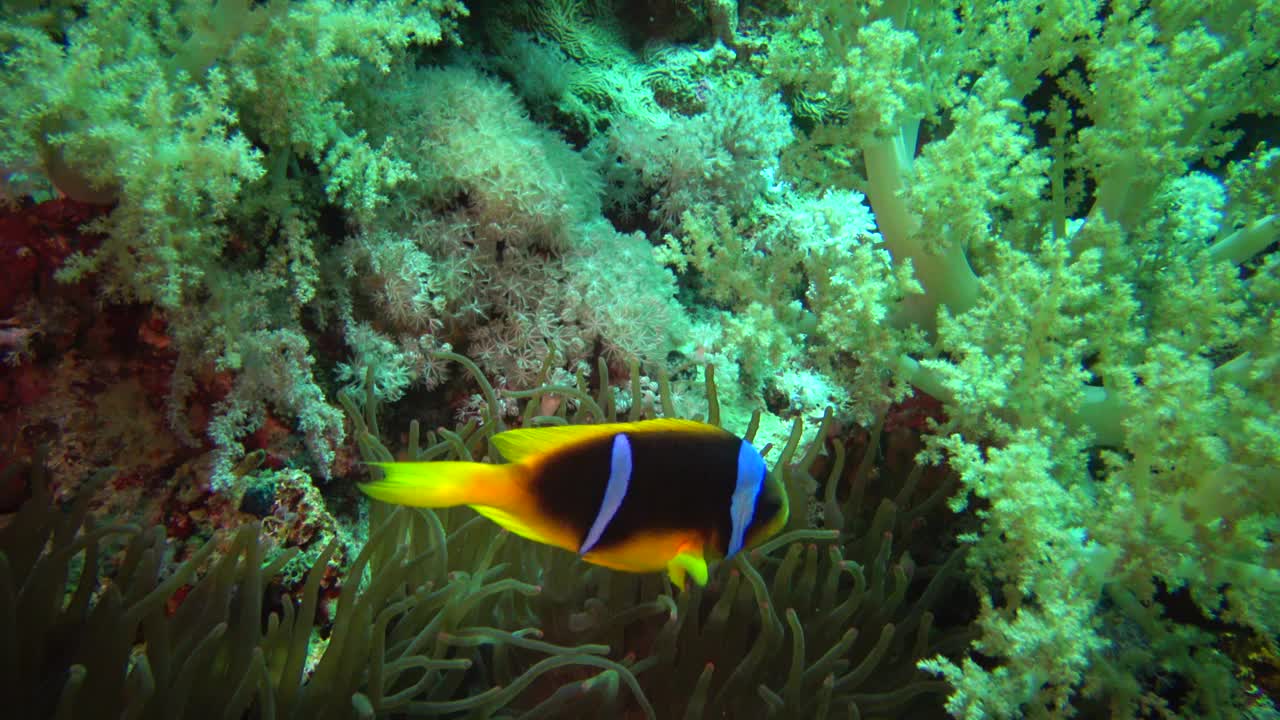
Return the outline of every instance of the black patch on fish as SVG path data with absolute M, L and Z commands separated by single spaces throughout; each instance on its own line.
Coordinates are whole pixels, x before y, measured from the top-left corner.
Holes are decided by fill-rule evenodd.
M 610 471 L 613 437 L 609 436 L 570 444 L 554 451 L 533 479 L 531 486 L 542 513 L 551 518 L 564 527 L 571 528 L 581 545 L 594 521 L 602 503 Z
M 721 555 L 726 552 L 731 532 L 730 502 L 737 482 L 737 463 L 742 440 L 729 433 L 645 432 L 628 434 L 632 453 L 632 471 L 626 496 L 593 551 L 608 550 L 646 531 L 694 530 L 715 543 Z M 570 527 L 582 543 L 598 515 L 610 473 L 613 436 L 564 448 L 551 455 L 533 484 L 543 512 Z
M 782 508 L 783 502 L 778 484 L 768 482 L 768 472 L 766 468 L 761 491 L 757 497 L 756 506 L 751 520 L 744 534 L 744 542 L 748 544 L 754 539 L 753 534 L 761 527 L 774 520 Z

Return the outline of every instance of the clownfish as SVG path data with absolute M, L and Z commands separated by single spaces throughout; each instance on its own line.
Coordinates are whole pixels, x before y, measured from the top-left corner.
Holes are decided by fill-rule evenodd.
M 781 481 L 770 475 L 762 456 L 750 443 L 719 427 L 691 420 L 661 419 L 635 422 L 517 429 L 494 434 L 490 444 L 508 461 L 504 464 L 447 461 L 371 463 L 382 470 L 383 477 L 360 485 L 361 490 L 376 500 L 411 506 L 436 508 L 466 505 L 519 536 L 577 553 L 583 560 L 616 570 L 639 573 L 666 570 L 675 586 L 684 589 L 686 576 L 704 586 L 708 577 L 708 559 L 727 558 L 778 533 L 788 521 L 788 500 Z

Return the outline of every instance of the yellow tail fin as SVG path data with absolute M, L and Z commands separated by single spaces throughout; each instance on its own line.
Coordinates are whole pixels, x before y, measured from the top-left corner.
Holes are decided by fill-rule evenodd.
M 513 484 L 516 474 L 512 465 L 499 465 L 470 462 L 442 461 L 438 462 L 402 462 L 370 463 L 381 469 L 383 477 L 357 486 L 365 493 L 376 500 L 410 506 L 438 508 L 462 505 L 506 505 L 501 501 L 514 490 Z

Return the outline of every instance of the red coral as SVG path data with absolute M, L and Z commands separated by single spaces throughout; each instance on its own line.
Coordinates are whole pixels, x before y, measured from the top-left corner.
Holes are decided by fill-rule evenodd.
M 891 433 L 899 429 L 906 429 L 916 431 L 922 431 L 927 429 L 929 419 L 942 424 L 946 418 L 940 401 L 933 397 L 917 389 L 914 394 L 901 402 L 890 406 L 885 417 L 884 431 Z
M 176 612 L 193 588 L 192 584 L 184 584 L 175 591 L 166 601 L 165 610 L 166 616 L 172 617 Z
M 196 528 L 188 512 L 180 511 L 166 513 L 166 530 L 167 536 L 179 540 L 188 540 L 195 534 Z
M 0 407 L 30 407 L 46 396 L 50 389 L 52 382 L 51 371 L 47 368 L 28 363 L 9 370 L 6 380 L 0 383 Z
M 296 440 L 290 428 L 282 422 L 271 413 L 267 413 L 261 426 L 243 442 L 247 450 L 262 450 L 266 452 L 266 457 L 263 463 L 263 467 L 274 470 L 280 469 L 284 464 L 284 459 L 291 454 L 287 447 Z
M 97 247 L 102 240 L 99 236 L 80 233 L 81 226 L 104 213 L 104 208 L 60 198 L 38 204 L 24 203 L 16 210 L 0 213 L 0 317 L 11 317 L 21 304 L 36 296 L 52 282 L 53 275 L 71 253 L 89 251 Z

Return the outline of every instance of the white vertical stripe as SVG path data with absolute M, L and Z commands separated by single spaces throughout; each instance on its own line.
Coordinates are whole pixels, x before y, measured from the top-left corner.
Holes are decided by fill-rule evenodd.
M 754 516 L 758 496 L 761 490 L 767 471 L 763 459 L 751 444 L 743 439 L 738 457 L 736 486 L 731 499 L 731 536 L 726 557 L 731 557 L 741 549 L 745 541 L 745 533 Z
M 580 555 L 589 552 L 598 542 L 621 505 L 626 495 L 632 470 L 632 455 L 629 441 L 625 433 L 619 433 L 613 438 L 610 472 L 607 484 L 598 514 L 579 551 Z

